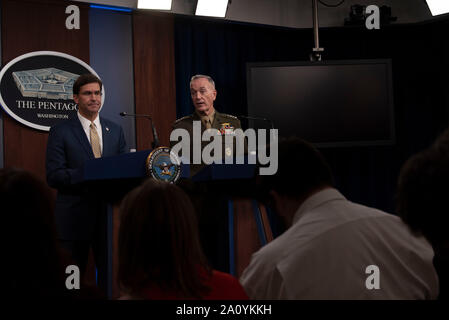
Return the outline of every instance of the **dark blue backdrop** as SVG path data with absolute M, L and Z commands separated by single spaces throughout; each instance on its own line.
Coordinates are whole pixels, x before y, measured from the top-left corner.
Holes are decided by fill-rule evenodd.
M 382 27 L 381 30 L 368 30 L 362 27 L 329 28 L 320 30 L 320 45 L 325 48 L 323 59 L 332 60 L 392 58 L 396 130 L 397 142 L 392 146 L 321 149 L 333 169 L 338 188 L 351 200 L 392 212 L 394 211 L 394 196 L 399 169 L 410 155 L 428 146 L 438 134 L 448 125 L 449 113 L 449 40 L 446 34 L 449 29 L 449 18 L 425 23 Z M 236 115 L 245 114 L 247 109 L 246 84 L 246 62 L 307 60 L 313 46 L 313 34 L 311 29 L 291 29 L 185 16 L 175 16 L 175 47 L 177 102 L 177 117 L 192 113 L 193 109 L 190 99 L 189 82 L 191 76 L 198 73 L 210 74 L 215 80 L 218 93 L 216 104 L 218 110 Z

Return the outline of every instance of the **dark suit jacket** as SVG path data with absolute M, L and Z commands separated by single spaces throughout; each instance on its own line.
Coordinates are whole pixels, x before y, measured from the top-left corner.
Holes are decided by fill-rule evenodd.
M 59 239 L 68 240 L 91 240 L 98 212 L 101 208 L 99 198 L 95 191 L 72 183 L 79 169 L 83 167 L 86 160 L 95 159 L 91 146 L 78 118 L 62 122 L 54 126 L 50 130 L 47 144 L 46 163 L 47 183 L 58 191 L 55 207 L 55 216 Z M 100 117 L 100 121 L 102 128 L 103 152 L 102 156 L 105 157 L 125 153 L 126 145 L 123 130 L 119 125 L 104 118 Z

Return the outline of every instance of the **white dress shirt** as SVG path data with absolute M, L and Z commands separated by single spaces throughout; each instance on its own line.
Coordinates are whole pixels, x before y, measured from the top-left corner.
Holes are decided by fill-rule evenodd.
M 250 264 L 241 276 L 240 280 L 250 298 L 255 299 L 435 299 L 438 294 L 438 278 L 432 263 L 434 254 L 431 246 L 425 238 L 414 236 L 399 217 L 346 200 L 344 196 L 335 189 L 329 188 L 314 194 L 301 205 L 294 216 L 293 225 L 283 234 L 253 254 Z M 379 268 L 379 289 L 367 289 L 367 282 L 372 284 L 373 270 L 366 274 L 366 268 L 372 264 Z
M 90 144 L 90 127 L 91 121 L 82 116 L 78 110 L 77 114 L 83 128 L 84 132 L 85 132 L 89 142 Z M 99 116 L 98 114 L 96 118 L 93 122 L 96 128 L 98 134 L 101 151 L 103 152 L 102 132 L 102 129 Z

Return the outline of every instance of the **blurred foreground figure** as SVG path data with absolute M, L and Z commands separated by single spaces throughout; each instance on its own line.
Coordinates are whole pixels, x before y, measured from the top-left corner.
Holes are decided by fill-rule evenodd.
M 438 280 L 432 261 L 434 254 L 431 246 L 425 238 L 413 235 L 399 217 L 371 208 L 348 201 L 340 192 L 333 187 L 333 179 L 329 167 L 319 152 L 309 144 L 299 139 L 289 139 L 279 143 L 279 170 L 274 176 L 259 176 L 260 196 L 280 215 L 288 229 L 281 235 L 254 254 L 250 264 L 244 272 L 240 280 L 250 298 L 255 299 L 435 299 L 438 294 Z
M 178 187 L 172 184 L 149 179 L 141 186 L 130 192 L 122 202 L 121 213 L 121 222 L 119 234 L 119 267 L 118 274 L 120 287 L 125 295 L 121 299 L 212 299 L 216 300 L 237 299 L 247 299 L 247 296 L 237 279 L 228 274 L 213 270 L 209 266 L 204 255 L 199 241 L 196 217 L 193 206 L 185 193 Z
M 58 298 L 68 297 L 69 292 L 65 287 L 65 276 L 63 266 L 62 256 L 57 243 L 51 195 L 45 183 L 41 181 L 26 171 L 15 169 L 0 169 L 0 201 L 2 208 L 2 232 L 1 249 L 3 260 L 2 266 L 6 267 L 2 283 L 7 286 L 4 290 L 10 298 Z
M 88 285 L 79 280 L 79 289 L 73 289 L 69 290 L 66 286 L 66 280 L 73 272 L 65 273 L 67 266 L 74 264 L 69 253 L 59 246 L 53 211 L 53 201 L 51 193 L 46 184 L 27 171 L 9 168 L 0 170 L 0 201 L 2 208 L 2 216 L 1 249 L 5 274 L 2 284 L 6 285 L 5 290 L 9 299 L 99 299 L 105 298 L 97 288 Z M 75 283 L 70 280 L 71 284 Z
M 449 279 L 448 275 L 449 265 L 449 237 L 448 230 L 449 222 L 449 130 L 446 130 L 436 141 L 433 146 L 411 157 L 402 168 L 398 182 L 397 199 L 397 211 L 402 218 L 417 235 L 424 235 L 431 243 L 435 251 L 434 264 L 437 270 L 440 282 L 440 292 L 439 299 L 448 299 Z

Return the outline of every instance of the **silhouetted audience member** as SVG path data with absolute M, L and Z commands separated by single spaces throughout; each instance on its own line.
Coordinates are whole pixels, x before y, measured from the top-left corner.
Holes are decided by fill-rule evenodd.
M 278 172 L 273 176 L 258 176 L 262 196 L 283 219 L 288 229 L 274 240 L 253 254 L 250 264 L 241 276 L 240 280 L 250 298 L 255 299 L 429 299 L 436 298 L 438 294 L 438 280 L 432 261 L 434 254 L 431 246 L 425 238 L 414 236 L 399 217 L 368 207 L 348 201 L 342 194 L 333 187 L 333 179 L 329 167 L 320 153 L 308 143 L 296 138 L 280 141 L 279 146 Z
M 435 251 L 434 263 L 440 280 L 440 292 L 439 299 L 448 299 L 449 281 L 448 273 L 449 267 L 449 235 L 448 231 L 449 221 L 449 130 L 446 130 L 431 147 L 411 157 L 402 167 L 398 181 L 397 196 L 397 212 L 416 234 L 423 235 L 430 241 Z
M 2 208 L 2 256 L 3 264 L 6 268 L 3 279 L 1 284 L 6 284 L 6 292 L 12 297 L 31 297 L 35 298 L 54 297 L 68 297 L 68 291 L 65 287 L 65 277 L 61 253 L 57 245 L 51 194 L 45 184 L 30 173 L 17 169 L 0 169 L 0 201 Z
M 73 263 L 68 252 L 59 247 L 57 240 L 53 209 L 53 200 L 50 190 L 45 183 L 30 173 L 20 169 L 9 168 L 0 170 L 0 201 L 2 209 L 2 218 L 1 247 L 3 266 L 5 267 L 2 282 L 4 290 L 10 298 L 16 299 L 20 298 L 45 299 L 79 299 L 102 298 L 101 294 L 94 288 L 81 285 L 81 289 L 68 290 L 65 283 L 68 276 L 65 272 L 65 268 Z
M 130 192 L 122 202 L 121 211 L 121 222 L 119 234 L 119 266 L 118 275 L 120 287 L 124 295 L 122 299 L 243 299 L 248 298 L 238 280 L 228 274 L 213 270 L 209 266 L 204 255 L 199 241 L 196 216 L 191 202 L 186 194 L 178 187 L 172 184 L 149 179 L 144 184 Z

